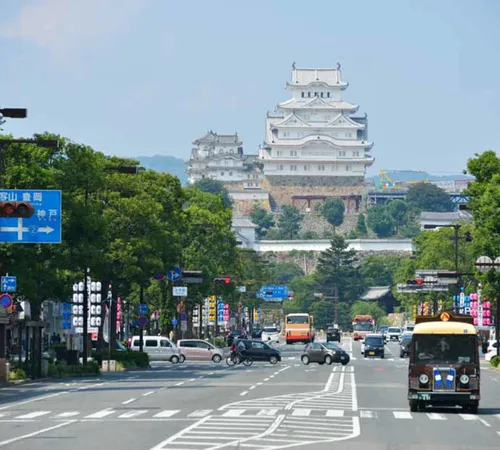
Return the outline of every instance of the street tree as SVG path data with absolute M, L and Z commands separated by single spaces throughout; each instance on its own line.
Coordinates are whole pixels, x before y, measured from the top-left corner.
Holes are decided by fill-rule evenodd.
M 281 234 L 284 239 L 292 239 L 297 236 L 300 229 L 303 216 L 295 206 L 286 205 L 282 207 L 282 212 L 279 218 L 278 225 Z
M 379 238 L 383 238 L 391 236 L 394 234 L 396 223 L 394 219 L 390 213 L 385 205 L 376 205 L 368 210 L 367 217 L 367 223 L 370 228 L 376 233 Z
M 257 236 L 260 240 L 266 235 L 267 231 L 275 225 L 273 214 L 262 207 L 258 205 L 254 205 L 250 215 L 252 222 L 257 226 L 256 231 Z
M 337 198 L 329 198 L 321 205 L 320 210 L 321 214 L 333 228 L 334 234 L 336 227 L 342 225 L 344 220 L 345 208 L 345 204 L 341 199 Z

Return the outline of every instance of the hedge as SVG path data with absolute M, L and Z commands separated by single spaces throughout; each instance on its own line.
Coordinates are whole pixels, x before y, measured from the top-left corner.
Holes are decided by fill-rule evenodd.
M 490 365 L 493 367 L 499 367 L 500 365 L 500 357 L 498 356 L 493 356 L 490 361 Z
M 148 353 L 144 352 L 131 351 L 129 350 L 125 351 L 121 351 L 111 350 L 111 359 L 123 364 L 120 365 L 126 368 L 144 368 L 149 367 L 149 357 Z M 92 352 L 92 358 L 96 361 L 101 365 L 103 360 L 108 360 L 109 354 L 107 350 L 102 352 Z
M 63 362 L 60 363 L 50 364 L 49 363 L 48 372 L 49 377 L 60 378 L 70 377 L 87 376 L 94 376 L 100 374 L 100 369 L 99 365 L 95 362 L 90 362 L 86 364 L 69 365 Z

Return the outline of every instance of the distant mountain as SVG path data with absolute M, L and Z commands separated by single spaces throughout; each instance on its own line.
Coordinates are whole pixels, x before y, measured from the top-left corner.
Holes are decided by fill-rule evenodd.
M 175 157 L 162 155 L 156 155 L 154 156 L 138 156 L 134 158 L 138 160 L 143 167 L 160 172 L 165 172 L 178 177 L 184 186 L 187 182 L 187 176 L 185 172 L 187 168 L 187 164 L 181 159 Z
M 405 171 L 401 170 L 395 171 L 386 170 L 388 177 L 394 182 L 403 182 L 422 181 L 426 180 L 431 181 L 462 180 L 466 180 L 473 179 L 471 176 L 462 174 L 442 175 L 435 175 L 420 171 L 410 171 L 412 170 Z M 367 181 L 372 181 L 377 183 L 381 180 L 379 175 L 375 175 L 373 176 L 367 177 Z

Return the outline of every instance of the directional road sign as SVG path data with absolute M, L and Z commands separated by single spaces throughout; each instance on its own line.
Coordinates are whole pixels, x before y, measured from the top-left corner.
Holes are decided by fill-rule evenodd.
M 12 297 L 8 294 L 5 293 L 0 295 L 0 305 L 4 307 L 4 308 L 8 308 L 12 306 L 13 301 Z
M 2 276 L 1 279 L 1 288 L 2 292 L 16 292 L 17 284 L 17 280 L 15 276 Z
M 16 190 L 2 189 L 0 192 L 0 201 L 24 201 L 32 204 L 34 208 L 35 212 L 30 218 L 0 218 L 0 242 L 19 243 L 34 244 L 60 244 L 62 239 L 61 234 L 62 199 L 61 190 Z
M 167 276 L 168 280 L 173 281 L 177 281 L 181 279 L 182 275 L 182 270 L 178 267 L 176 267 L 176 268 L 167 272 Z
M 268 285 L 261 287 L 257 293 L 257 297 L 267 301 L 280 301 L 284 299 L 288 298 L 288 287 L 285 285 Z
M 143 303 L 138 305 L 138 314 L 141 315 L 147 315 L 148 311 L 148 305 Z
M 177 319 L 173 318 L 175 319 L 172 319 L 171 324 L 174 326 L 176 326 L 178 322 Z

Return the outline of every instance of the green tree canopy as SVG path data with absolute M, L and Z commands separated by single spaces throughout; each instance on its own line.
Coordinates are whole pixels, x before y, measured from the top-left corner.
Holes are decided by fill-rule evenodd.
M 257 226 L 256 231 L 257 237 L 260 239 L 264 237 L 267 231 L 275 225 L 273 214 L 265 209 L 258 205 L 254 205 L 251 212 L 250 216 L 253 223 Z
M 406 198 L 407 202 L 416 204 L 420 210 L 424 211 L 441 212 L 449 212 L 454 210 L 454 206 L 449 195 L 442 189 L 431 183 L 418 183 L 411 186 L 408 190 Z
M 385 238 L 390 236 L 394 234 L 396 223 L 394 219 L 390 213 L 385 205 L 376 205 L 368 210 L 367 219 L 367 223 L 370 228 L 376 233 L 379 238 Z
M 282 206 L 282 212 L 279 218 L 278 225 L 281 235 L 286 239 L 292 239 L 297 236 L 300 229 L 303 216 L 296 207 L 288 205 Z
M 326 219 L 328 223 L 334 227 L 334 229 L 342 224 L 344 220 L 345 208 L 345 204 L 341 199 L 337 198 L 329 198 L 321 205 L 320 209 L 322 216 Z

